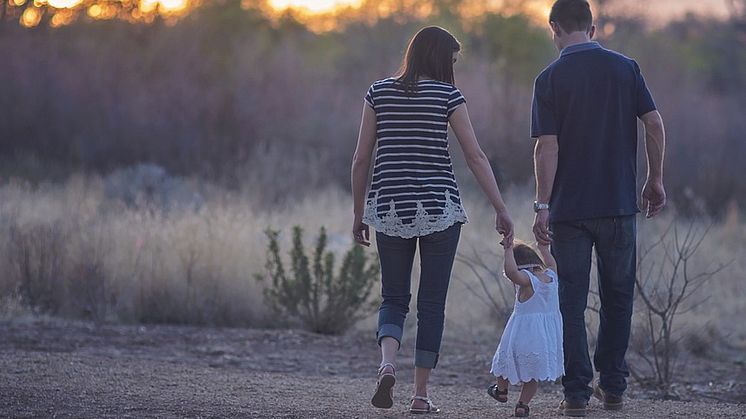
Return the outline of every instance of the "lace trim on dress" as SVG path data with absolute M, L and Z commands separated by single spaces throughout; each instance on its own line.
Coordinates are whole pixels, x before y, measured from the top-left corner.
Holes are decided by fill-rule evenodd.
M 461 205 L 453 202 L 450 197 L 450 192 L 446 190 L 445 195 L 446 202 L 442 214 L 428 214 L 421 202 L 417 202 L 417 210 L 410 223 L 406 223 L 398 216 L 393 198 L 389 203 L 389 209 L 383 216 L 379 216 L 377 211 L 378 193 L 372 198 L 367 199 L 363 220 L 377 231 L 386 235 L 400 237 L 405 239 L 423 236 L 445 230 L 457 222 L 468 223 L 468 218 L 465 211 Z
M 493 375 L 501 376 L 513 385 L 516 385 L 533 380 L 542 381 L 554 381 L 564 374 L 563 361 L 564 363 L 563 355 L 559 352 L 550 350 L 546 353 L 530 352 L 532 353 L 515 353 L 509 354 L 501 353 L 491 371 Z

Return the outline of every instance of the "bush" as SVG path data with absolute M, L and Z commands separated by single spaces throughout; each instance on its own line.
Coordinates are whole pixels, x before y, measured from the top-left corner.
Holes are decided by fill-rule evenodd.
M 692 223 L 681 233 L 677 225 L 673 224 L 654 243 L 640 252 L 636 282 L 636 296 L 642 304 L 638 304 L 641 323 L 633 335 L 632 350 L 644 361 L 637 365 L 630 365 L 630 373 L 642 386 L 656 389 L 663 399 L 674 399 L 678 397 L 672 390 L 672 386 L 681 370 L 679 360 L 681 335 L 678 319 L 685 313 L 706 300 L 695 301 L 697 291 L 710 283 L 727 265 L 720 264 L 708 267 L 694 268 L 693 258 L 700 249 L 710 229 L 700 231 Z M 654 259 L 651 255 L 658 254 L 657 247 L 662 253 L 662 258 Z M 692 347 L 703 346 L 700 342 L 693 342 Z
M 10 240 L 11 246 L 6 256 L 10 266 L 14 269 L 16 277 L 19 278 L 17 291 L 23 303 L 34 310 L 54 314 L 60 309 L 60 294 L 63 290 L 66 234 L 59 223 L 45 225 L 37 225 L 24 228 L 13 225 L 10 229 Z
M 290 253 L 292 277 L 286 273 L 278 241 L 279 231 L 268 230 L 266 234 L 269 241 L 267 251 L 266 274 L 271 283 L 264 291 L 265 301 L 275 312 L 289 319 L 300 321 L 304 327 L 313 332 L 325 334 L 340 334 L 347 330 L 363 317 L 371 312 L 376 304 L 368 301 L 373 284 L 379 274 L 379 266 L 374 261 L 370 263 L 362 247 L 354 245 L 345 255 L 338 275 L 334 275 L 335 254 L 326 250 L 327 240 L 326 230 L 322 226 L 314 251 L 312 265 L 305 251 L 303 243 L 303 230 L 297 225 L 293 229 L 292 249 Z M 256 280 L 264 280 L 264 276 L 257 274 Z

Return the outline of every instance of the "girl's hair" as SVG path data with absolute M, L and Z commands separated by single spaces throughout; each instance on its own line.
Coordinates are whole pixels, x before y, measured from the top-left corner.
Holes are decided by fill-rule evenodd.
M 420 77 L 428 77 L 445 83 L 454 84 L 453 53 L 461 51 L 461 45 L 454 36 L 444 29 L 436 26 L 430 26 L 422 29 L 414 36 L 410 42 L 399 72 L 396 74 L 397 80 L 403 87 L 406 92 L 415 92 L 417 88 L 417 83 Z
M 524 243 L 516 243 L 514 246 L 514 255 L 517 265 L 539 265 L 543 268 L 547 268 L 544 262 L 535 250 L 530 246 Z

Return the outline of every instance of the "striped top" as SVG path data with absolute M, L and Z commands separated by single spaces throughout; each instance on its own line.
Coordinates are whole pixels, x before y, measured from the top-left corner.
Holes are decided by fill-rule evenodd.
M 431 80 L 419 80 L 417 91 L 407 95 L 393 77 L 373 83 L 365 97 L 365 102 L 375 111 L 377 120 L 377 147 L 372 182 L 367 198 L 363 220 L 377 231 L 386 235 L 407 238 L 418 237 L 444 230 L 458 222 L 467 223 L 468 219 L 462 206 L 449 152 L 447 135 L 448 119 L 454 110 L 466 101 L 460 91 L 453 85 Z

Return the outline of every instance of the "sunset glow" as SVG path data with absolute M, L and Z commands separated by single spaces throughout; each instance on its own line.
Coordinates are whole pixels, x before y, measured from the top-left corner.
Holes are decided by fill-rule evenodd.
M 166 12 L 175 12 L 183 10 L 188 6 L 188 0 L 141 0 L 141 10 L 147 13 L 155 10 L 160 7 L 160 10 Z
M 20 22 L 23 26 L 28 27 L 33 27 L 39 24 L 41 18 L 41 14 L 38 8 L 34 7 L 29 7 L 31 8 L 26 9 L 22 15 L 21 14 Z
M 167 24 L 175 24 L 181 17 L 211 0 L 4 0 L 12 7 L 23 7 L 19 21 L 23 26 L 32 27 L 47 23 L 55 28 L 76 22 L 81 14 L 95 20 L 122 19 L 132 22 L 152 23 L 160 15 Z M 288 11 L 298 21 L 314 32 L 325 32 L 338 29 L 346 22 L 357 20 L 372 22 L 378 19 L 390 17 L 400 12 L 407 16 L 427 20 L 436 9 L 434 2 L 413 0 L 382 0 L 374 2 L 362 0 L 268 0 L 264 2 L 258 2 L 270 17 L 281 17 Z M 653 25 L 662 25 L 671 20 L 683 17 L 687 12 L 722 18 L 728 17 L 728 0 L 657 0 L 653 3 L 642 0 L 615 0 L 604 6 L 604 12 L 611 16 L 645 16 L 647 21 Z M 524 14 L 536 24 L 545 25 L 553 0 L 463 0 L 451 4 L 452 12 L 459 16 L 466 24 L 478 20 L 487 13 L 498 13 L 506 15 Z M 242 0 L 242 7 L 249 8 L 256 6 L 255 0 Z M 613 33 L 615 28 L 607 25 L 600 29 L 605 34 Z
M 283 10 L 291 8 L 300 10 L 315 14 L 331 12 L 339 8 L 351 6 L 352 8 L 360 5 L 363 2 L 359 0 L 269 0 L 269 5 L 275 9 L 279 10 Z
M 71 8 L 76 6 L 82 1 L 80 0 L 48 0 L 49 7 L 50 6 L 56 8 Z

